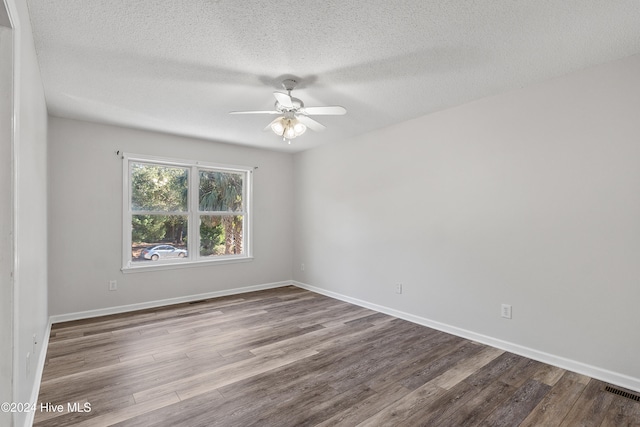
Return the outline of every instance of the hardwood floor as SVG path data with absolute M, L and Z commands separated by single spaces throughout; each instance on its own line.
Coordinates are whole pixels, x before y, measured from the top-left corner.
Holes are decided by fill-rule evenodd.
M 294 287 L 287 287 L 185 304 L 53 325 L 39 397 L 34 426 L 316 426 L 640 426 L 640 402 L 604 391 L 605 384 L 597 380 Z

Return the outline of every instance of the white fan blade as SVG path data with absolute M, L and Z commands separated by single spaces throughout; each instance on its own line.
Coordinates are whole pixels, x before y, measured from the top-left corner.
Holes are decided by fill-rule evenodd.
M 279 92 L 274 92 L 273 94 L 277 101 L 280 105 L 286 108 L 294 108 L 294 106 L 292 102 L 291 97 L 287 94 Z
M 228 114 L 280 114 L 279 112 L 275 111 L 233 111 Z
M 346 114 L 346 109 L 341 106 L 321 106 L 317 107 L 306 107 L 301 109 L 302 114 L 317 115 L 342 115 Z
M 307 116 L 301 115 L 297 115 L 296 117 L 298 121 L 302 123 L 308 127 L 309 128 L 315 131 L 322 131 L 327 128 L 326 127 L 320 123 L 313 119 Z

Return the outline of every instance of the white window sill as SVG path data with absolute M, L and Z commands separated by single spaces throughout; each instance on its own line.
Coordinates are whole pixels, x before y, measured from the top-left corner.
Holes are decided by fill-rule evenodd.
M 212 260 L 190 261 L 171 262 L 158 264 L 150 264 L 155 261 L 143 262 L 135 265 L 124 267 L 120 270 L 125 274 L 164 270 L 182 269 L 186 268 L 203 267 L 215 266 L 215 265 L 236 263 L 251 262 L 254 257 L 242 257 L 238 258 L 229 258 Z

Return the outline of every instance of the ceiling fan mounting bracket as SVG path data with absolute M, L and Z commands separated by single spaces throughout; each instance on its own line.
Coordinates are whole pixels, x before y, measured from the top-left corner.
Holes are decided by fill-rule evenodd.
M 297 85 L 298 83 L 299 82 L 293 79 L 286 79 L 282 81 L 282 84 L 283 88 L 289 92 L 293 90 Z

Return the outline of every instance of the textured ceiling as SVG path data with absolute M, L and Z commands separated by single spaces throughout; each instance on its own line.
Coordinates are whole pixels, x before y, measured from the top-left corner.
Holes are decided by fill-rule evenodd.
M 293 152 L 350 137 L 442 109 L 640 52 L 640 0 L 479 0 L 453 1 L 419 0 L 405 1 L 371 0 L 364 1 L 184 0 L 32 0 L 28 2 L 49 111 L 55 115 Z M 321 133 L 308 132 L 288 146 L 271 132 L 262 132 L 273 116 L 228 115 L 229 110 L 272 110 L 274 101 L 271 91 L 281 90 L 280 80 L 291 75 L 301 79 L 300 88 L 292 93 L 309 105 L 343 105 L 349 112 L 344 116 L 315 116 L 327 129 Z

